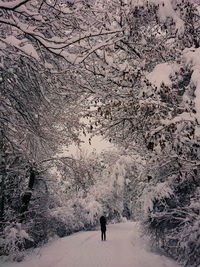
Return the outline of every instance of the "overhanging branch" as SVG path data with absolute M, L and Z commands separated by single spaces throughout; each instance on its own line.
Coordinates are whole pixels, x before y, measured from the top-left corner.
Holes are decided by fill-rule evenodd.
M 31 0 L 24 0 L 20 1 L 18 0 L 14 0 L 16 1 L 6 2 L 4 1 L 0 1 L 0 9 L 10 10 L 14 10 L 25 4 Z

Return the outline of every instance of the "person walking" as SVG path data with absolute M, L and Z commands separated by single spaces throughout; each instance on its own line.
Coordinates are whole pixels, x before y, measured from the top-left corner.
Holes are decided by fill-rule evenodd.
M 101 232 L 101 239 L 102 241 L 106 241 L 106 220 L 105 216 L 101 216 L 100 218 Z

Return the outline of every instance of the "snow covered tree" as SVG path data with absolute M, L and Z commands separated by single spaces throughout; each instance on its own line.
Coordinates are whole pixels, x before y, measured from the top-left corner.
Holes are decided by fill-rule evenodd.
M 171 253 L 169 248 L 172 241 L 167 235 L 175 228 L 177 233 L 175 243 L 178 249 L 172 253 L 176 258 L 181 244 L 179 233 L 181 233 L 183 224 L 185 228 L 192 212 L 196 219 L 199 212 L 189 208 L 194 195 L 198 195 L 199 179 L 199 78 L 199 4 L 187 1 L 142 1 L 133 3 L 128 1 L 121 2 L 113 1 L 114 7 L 109 6 L 109 2 L 104 2 L 105 6 L 109 12 L 109 24 L 122 30 L 111 44 L 97 49 L 84 60 L 85 71 L 94 75 L 98 96 L 92 100 L 96 108 L 91 111 L 88 115 L 94 114 L 97 119 L 91 126 L 98 132 L 103 134 L 112 141 L 125 147 L 130 150 L 135 150 L 143 156 L 151 166 L 147 166 L 150 173 L 151 181 L 158 190 L 154 192 L 153 187 L 147 184 L 147 189 L 152 190 L 152 200 L 147 225 L 152 227 L 156 231 L 160 230 L 168 240 L 163 247 Z M 158 193 L 162 187 L 167 189 L 162 192 Z M 194 249 L 197 256 L 198 245 Z M 175 219 L 177 214 L 182 219 Z M 195 223 L 191 221 L 191 229 Z M 185 208 L 187 213 L 182 214 Z
M 44 22 L 49 10 L 44 14 L 42 10 L 42 3 L 38 2 L 33 4 L 28 1 L 0 1 L 0 8 L 1 12 L 0 31 L 1 45 L 0 50 L 1 58 L 0 69 L 1 103 L 0 130 L 1 162 L 1 182 L 0 187 L 1 193 L 0 212 L 1 228 L 3 228 L 8 221 L 26 221 L 26 218 L 33 216 L 33 203 L 36 198 L 42 199 L 41 190 L 45 182 L 43 176 L 43 182 L 38 185 L 40 178 L 37 172 L 40 168 L 41 161 L 54 155 L 63 144 L 68 145 L 74 141 L 79 143 L 78 132 L 81 128 L 78 114 L 80 109 L 77 100 L 80 96 L 77 90 L 74 89 L 74 83 L 70 77 L 70 69 L 68 68 L 63 72 L 63 64 L 62 60 L 55 56 L 52 51 L 46 49 L 41 45 L 39 40 L 35 40 L 31 33 L 32 29 L 36 37 L 39 31 L 43 34 L 43 26 L 50 29 L 51 25 Z M 40 10 L 43 15 L 43 19 L 39 14 Z M 35 4 L 37 9 L 33 9 Z
M 133 1 L 127 0 L 65 1 L 33 1 L 15 0 L 7 2 L 0 0 L 1 18 L 1 59 L 2 112 L 1 145 L 3 153 L 9 157 L 3 160 L 1 181 L 2 203 L 5 203 L 5 191 L 8 163 L 12 159 L 11 154 L 20 155 L 20 163 L 25 177 L 26 165 L 31 166 L 33 160 L 44 160 L 44 141 L 48 140 L 52 144 L 64 141 L 63 133 L 67 133 L 67 143 L 77 139 L 77 131 L 81 128 L 78 123 L 77 109 L 81 108 L 75 102 L 71 109 L 68 104 L 82 94 L 81 104 L 94 105 L 90 110 L 84 111 L 84 115 L 91 118 L 90 130 L 102 134 L 110 140 L 145 158 L 147 164 L 145 172 L 147 183 L 137 184 L 138 190 L 145 189 L 151 196 L 145 219 L 149 228 L 155 235 L 160 229 L 164 234 L 165 248 L 170 253 L 170 245 L 175 242 L 176 249 L 173 253 L 176 258 L 180 251 L 184 262 L 188 266 L 198 254 L 198 244 L 190 246 L 191 233 L 187 229 L 194 231 L 194 235 L 198 238 L 197 222 L 199 215 L 198 201 L 199 197 L 199 116 L 200 83 L 199 76 L 199 5 L 197 1 L 181 0 L 143 0 Z M 85 168 L 84 162 L 73 163 L 77 173 L 70 175 L 73 186 L 88 193 L 95 183 Z M 114 171 L 115 178 L 108 189 L 107 199 L 113 204 L 118 200 L 118 207 L 110 206 L 111 211 L 123 212 L 123 187 Z M 1 217 L 3 217 L 4 204 L 1 204 Z M 182 229 L 188 239 L 180 235 Z M 187 251 L 189 255 L 189 262 L 185 259 Z M 173 241 L 170 236 L 177 236 Z M 79 173 L 84 171 L 84 177 Z M 191 213 L 193 219 L 189 220 Z

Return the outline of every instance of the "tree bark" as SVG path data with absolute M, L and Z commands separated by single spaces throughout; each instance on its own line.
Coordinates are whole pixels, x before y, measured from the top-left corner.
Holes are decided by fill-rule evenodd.
M 0 132 L 0 152 L 1 150 L 0 157 L 1 155 L 0 164 L 0 171 L 1 177 L 0 186 L 1 184 L 0 191 L 0 222 L 2 222 L 4 219 L 5 200 L 5 188 L 6 170 L 5 156 L 4 145 L 3 139 L 4 135 L 2 129 Z M 1 224 L 2 225 L 1 223 L 0 228 L 1 228 Z
M 34 185 L 36 177 L 36 172 L 31 166 L 30 170 L 29 181 L 28 185 L 28 189 L 23 195 L 21 200 L 22 204 L 20 212 L 20 222 L 22 222 L 25 218 L 25 212 L 29 211 L 28 210 L 28 206 L 30 202 L 32 194 L 32 192 Z
M 5 171 L 3 171 L 2 174 L 1 186 L 0 193 L 0 199 L 1 197 L 0 202 L 0 221 L 1 223 L 4 219 L 4 208 L 5 196 L 4 192 L 5 188 Z

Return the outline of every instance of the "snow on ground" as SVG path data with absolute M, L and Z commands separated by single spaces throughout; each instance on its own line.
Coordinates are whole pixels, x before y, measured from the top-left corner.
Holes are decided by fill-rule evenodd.
M 56 240 L 40 249 L 40 251 L 35 250 L 33 254 L 23 262 L 19 263 L 0 263 L 0 267 L 176 267 L 180 266 L 170 259 L 164 256 L 153 253 L 145 240 L 141 238 L 138 229 L 137 223 L 133 222 L 128 222 L 112 225 L 108 225 L 107 236 L 107 241 L 100 241 L 100 231 L 88 231 L 77 233 L 67 237 Z

